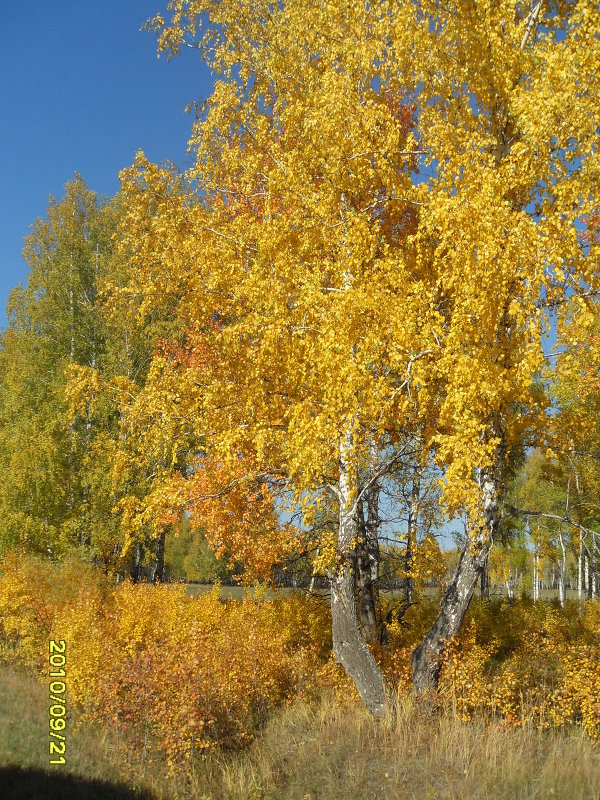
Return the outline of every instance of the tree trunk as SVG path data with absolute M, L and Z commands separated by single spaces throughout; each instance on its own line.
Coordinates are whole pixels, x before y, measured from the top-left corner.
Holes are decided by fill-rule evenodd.
M 564 608 L 566 600 L 566 550 L 562 533 L 559 533 L 558 535 L 561 552 L 559 563 L 559 599 L 560 605 Z
M 313 572 L 309 585 L 309 591 L 311 594 L 315 592 L 316 586 L 316 573 Z M 320 555 L 320 548 L 316 548 L 316 553 L 317 559 Z
M 366 641 L 372 643 L 377 640 L 377 618 L 375 597 L 368 546 L 367 531 L 364 516 L 364 506 L 361 500 L 358 505 L 358 514 L 359 534 L 356 551 L 356 557 L 358 569 L 358 592 L 360 619 L 363 635 Z
M 164 566 L 165 544 L 165 532 L 163 531 L 157 535 L 155 554 L 155 559 L 151 575 L 151 579 L 153 583 L 162 582 L 164 577 Z
M 583 606 L 583 538 L 580 531 L 579 540 L 578 567 L 577 582 L 579 612 L 581 613 Z
M 536 546 L 534 554 L 533 565 L 533 598 L 534 602 L 539 602 L 539 592 L 540 588 L 539 583 L 539 554 Z
M 490 559 L 486 558 L 481 570 L 480 583 L 480 592 L 482 597 L 489 600 L 490 594 L 489 571 L 489 560 Z
M 379 498 L 380 488 L 379 481 L 374 481 L 370 486 L 365 493 L 367 506 L 366 531 L 366 538 L 371 574 L 371 580 L 376 612 L 378 616 L 380 612 L 379 589 L 380 553 L 379 542 L 379 528 L 380 524 L 379 511 Z M 375 461 L 373 457 L 372 469 L 374 469 Z M 369 478 L 373 477 L 370 473 Z
M 444 595 L 439 613 L 432 627 L 421 644 L 412 653 L 413 683 L 413 691 L 417 694 L 435 691 L 438 684 L 442 657 L 448 640 L 458 634 L 482 569 L 490 553 L 499 522 L 499 496 L 501 463 L 496 463 L 495 469 L 491 467 L 481 470 L 478 481 L 480 485 L 485 525 L 477 529 L 475 536 L 468 536 L 460 557 L 456 572 Z
M 371 643 L 377 641 L 379 628 L 381 621 L 379 594 L 379 571 L 380 561 L 379 536 L 379 500 L 380 486 L 378 480 L 373 480 L 376 461 L 376 454 L 372 449 L 370 465 L 367 474 L 367 479 L 372 482 L 364 493 L 365 502 L 361 499 L 358 505 L 358 520 L 360 527 L 360 535 L 357 551 L 359 586 L 359 603 L 361 623 L 364 636 L 367 641 Z
M 566 600 L 566 573 L 567 569 L 566 560 L 566 549 L 563 534 L 559 530 L 558 537 L 561 550 L 561 555 L 559 563 L 559 597 L 560 605 L 564 608 Z M 572 466 L 567 483 L 565 517 L 568 519 L 570 507 L 570 491 L 572 471 Z M 566 533 L 568 533 L 568 522 L 566 528 Z
M 589 557 L 587 548 L 586 546 L 584 557 L 584 586 L 586 599 L 590 600 L 590 589 L 591 589 L 589 577 Z
M 141 563 L 142 551 L 142 547 L 141 543 L 138 543 L 135 548 L 134 554 L 132 560 L 130 568 L 130 578 L 133 583 L 138 583 L 140 576 Z
M 506 583 L 507 596 L 509 600 L 514 600 L 514 586 L 512 573 L 509 572 L 509 576 Z
M 406 585 L 405 589 L 406 599 L 407 603 L 412 603 L 414 594 L 414 588 L 413 565 L 414 555 L 417 539 L 417 529 L 420 499 L 421 473 L 420 464 L 413 464 L 412 473 L 412 480 L 407 529 L 407 541 L 405 559 Z M 418 446 L 414 449 L 418 452 L 419 448 Z M 420 445 L 420 439 L 416 440 Z M 415 459 L 418 457 L 415 453 Z
M 391 695 L 389 687 L 362 635 L 358 619 L 355 596 L 356 582 L 354 544 L 358 538 L 359 530 L 356 497 L 358 487 L 350 469 L 353 446 L 353 435 L 349 428 L 340 449 L 338 564 L 331 578 L 331 599 L 333 648 L 336 658 L 353 681 L 365 705 L 375 718 L 381 719 L 385 716 Z

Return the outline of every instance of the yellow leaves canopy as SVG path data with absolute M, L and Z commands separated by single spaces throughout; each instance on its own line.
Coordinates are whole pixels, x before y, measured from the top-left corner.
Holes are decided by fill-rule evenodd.
M 548 308 L 595 277 L 600 245 L 580 239 L 581 220 L 594 211 L 598 158 L 593 120 L 598 118 L 598 8 L 590 1 L 548 9 L 517 2 L 453 2 L 442 10 L 435 2 L 314 3 L 303 0 L 281 4 L 172 0 L 170 21 L 159 15 L 149 24 L 158 34 L 159 51 L 173 56 L 184 43 L 196 43 L 220 79 L 200 111 L 190 143 L 196 162 L 184 177 L 149 163 L 142 154 L 122 177 L 127 216 L 120 237 L 138 271 L 130 290 L 146 304 L 175 302 L 187 329 L 188 357 L 155 370 L 138 408 L 159 408 L 168 390 L 170 409 L 161 408 L 160 420 L 186 418 L 210 458 L 231 470 L 242 460 L 246 471 L 279 479 L 300 498 L 339 476 L 339 443 L 350 423 L 355 429 L 356 461 L 366 461 L 367 440 L 381 453 L 414 424 L 422 425 L 445 475 L 443 500 L 450 513 L 466 508 L 477 517 L 480 493 L 472 475 L 511 448 L 544 410 L 535 380 L 544 364 L 541 340 L 548 329 Z

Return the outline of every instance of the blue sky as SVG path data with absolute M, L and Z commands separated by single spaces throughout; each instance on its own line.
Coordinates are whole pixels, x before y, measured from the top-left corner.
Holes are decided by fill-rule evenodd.
M 193 118 L 183 110 L 189 100 L 205 98 L 211 91 L 211 77 L 198 52 L 186 50 L 175 60 L 157 59 L 154 35 L 138 30 L 144 21 L 167 6 L 164 0 L 3 0 L 0 28 L 0 309 L 0 328 L 6 325 L 5 309 L 10 289 L 25 279 L 27 268 L 21 254 L 23 239 L 34 219 L 45 214 L 49 196 L 62 197 L 64 184 L 78 171 L 92 189 L 109 196 L 118 189 L 118 171 L 131 163 L 139 147 L 154 161 L 170 160 L 183 168 L 191 163 L 186 151 Z

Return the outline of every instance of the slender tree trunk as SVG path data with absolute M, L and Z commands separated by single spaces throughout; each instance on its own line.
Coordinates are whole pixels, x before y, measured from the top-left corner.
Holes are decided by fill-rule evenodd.
M 376 612 L 379 616 L 380 607 L 379 592 L 380 555 L 379 540 L 379 528 L 380 524 L 379 511 L 379 505 L 380 485 L 378 479 L 369 486 L 365 493 L 367 510 L 366 526 L 366 538 L 371 574 L 371 582 L 372 586 Z M 368 476 L 370 480 L 373 476 L 372 472 L 375 468 L 376 458 L 376 454 L 372 452 L 370 471 Z
M 371 566 L 368 549 L 367 533 L 364 515 L 364 505 L 361 500 L 358 505 L 358 514 L 359 534 L 356 551 L 356 555 L 358 570 L 358 594 L 361 626 L 365 640 L 371 643 L 377 641 L 377 619 L 374 590 L 372 579 Z
M 407 529 L 407 540 L 405 560 L 406 583 L 405 587 L 406 601 L 412 604 L 414 593 L 414 585 L 413 568 L 414 554 L 417 541 L 417 530 L 420 500 L 421 480 L 421 473 L 420 464 L 414 463 L 412 469 L 412 480 Z M 420 437 L 417 437 L 415 451 L 419 452 Z M 418 457 L 415 452 L 415 459 Z
M 69 273 L 69 301 L 70 323 L 70 358 L 72 364 L 75 360 L 75 309 L 74 286 L 74 279 L 73 274 L 74 272 L 73 261 L 71 257 Z
M 564 608 L 566 600 L 566 550 L 563 533 L 559 531 L 558 536 L 560 546 L 561 554 L 559 562 L 559 599 L 560 605 Z M 568 519 L 570 504 L 571 470 L 568 478 L 567 485 L 565 515 Z M 566 531 L 568 533 L 568 523 Z
M 69 505 L 71 513 L 74 512 L 76 503 L 75 494 L 76 468 L 76 438 L 75 423 L 72 419 L 69 425 L 70 442 L 69 465 Z M 71 255 L 69 271 L 69 303 L 70 325 L 70 342 L 69 353 L 71 365 L 75 363 L 75 311 L 73 265 L 73 260 Z
M 142 552 L 142 547 L 141 543 L 138 543 L 135 548 L 134 554 L 130 568 L 130 577 L 132 582 L 135 583 L 139 582 L 140 575 Z
M 483 598 L 489 599 L 490 594 L 489 573 L 489 560 L 490 559 L 486 558 L 481 570 L 480 583 L 480 591 Z
M 413 691 L 418 694 L 436 691 L 438 683 L 442 656 L 448 640 L 457 634 L 461 626 L 483 566 L 490 553 L 499 523 L 499 503 L 501 464 L 499 460 L 494 466 L 481 470 L 478 481 L 480 486 L 485 525 L 477 529 L 473 535 L 469 535 L 463 548 L 455 574 L 444 595 L 439 613 L 432 627 L 421 644 L 412 653 L 413 682 Z
M 580 531 L 579 542 L 578 565 L 577 583 L 579 612 L 581 613 L 583 606 L 583 538 Z
M 380 488 L 378 480 L 374 480 L 365 492 L 364 497 L 358 504 L 358 520 L 360 527 L 360 533 L 357 550 L 358 574 L 359 583 L 358 590 L 361 625 L 365 639 L 370 643 L 377 641 L 378 635 L 378 628 L 381 623 L 378 585 L 380 556 L 379 543 L 379 498 Z M 367 474 L 367 480 L 373 480 L 376 461 L 376 453 L 371 452 L 371 461 Z
M 539 582 L 539 553 L 537 547 L 534 552 L 533 567 L 533 598 L 534 602 L 539 602 L 539 593 L 540 589 Z
M 164 577 L 164 566 L 165 544 L 165 532 L 161 531 L 158 535 L 156 540 L 155 559 L 151 575 L 151 581 L 154 583 L 162 582 Z
M 340 448 L 338 563 L 335 573 L 331 577 L 331 599 L 333 648 L 336 658 L 354 682 L 359 693 L 368 710 L 379 720 L 385 716 L 391 694 L 389 687 L 363 637 L 358 620 L 355 595 L 356 581 L 354 542 L 358 539 L 359 531 L 356 497 L 358 487 L 350 467 L 353 450 L 353 433 L 349 428 Z
M 590 578 L 589 559 L 589 555 L 586 547 L 585 558 L 585 585 L 586 599 L 591 600 L 591 587 Z
M 309 591 L 311 594 L 314 593 L 316 586 L 316 575 L 313 571 L 309 585 Z M 320 548 L 316 548 L 316 554 L 318 558 L 320 555 Z
M 559 565 L 559 572 L 558 576 L 559 584 L 558 588 L 559 590 L 559 600 L 561 607 L 565 607 L 566 597 L 566 550 L 562 533 L 558 533 L 558 537 L 561 550 Z
M 366 527 L 367 531 L 367 546 L 371 575 L 371 582 L 373 589 L 373 593 L 377 615 L 379 616 L 380 612 L 379 587 L 380 569 L 380 552 L 378 535 L 379 521 L 378 514 L 376 510 L 378 503 L 378 498 L 375 502 L 373 507 L 368 497 L 368 511 Z

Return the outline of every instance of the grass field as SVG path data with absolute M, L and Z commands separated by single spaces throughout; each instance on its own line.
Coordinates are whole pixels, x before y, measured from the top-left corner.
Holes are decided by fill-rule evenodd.
M 67 726 L 67 767 L 49 767 L 48 689 L 35 680 L 4 665 L 0 670 L 0 796 L 5 800 L 104 800 L 128 800 L 135 797 L 151 797 L 150 793 L 134 793 L 131 784 L 131 774 L 118 759 L 118 738 L 88 726 L 74 730 L 74 714 L 69 715 Z
M 220 594 L 223 599 L 230 597 L 236 599 L 241 599 L 247 594 L 257 591 L 252 587 L 236 586 L 220 586 Z M 200 584 L 190 583 L 185 585 L 188 593 L 193 596 L 210 592 L 214 587 L 210 584 Z M 559 598 L 558 589 L 542 589 L 540 593 L 540 599 L 544 601 L 553 601 L 558 602 Z M 274 590 L 260 588 L 264 592 L 266 597 L 271 598 L 276 593 L 288 594 L 295 590 L 288 588 L 281 588 Z M 506 589 L 499 587 L 491 590 L 490 594 L 492 598 L 507 596 Z M 426 596 L 439 597 L 441 592 L 435 588 L 425 588 L 423 591 Z M 567 599 L 575 601 L 579 598 L 576 590 L 567 589 Z M 402 591 L 396 590 L 385 592 L 388 596 L 404 596 Z M 481 596 L 478 588 L 475 593 L 475 597 Z M 300 589 L 296 591 L 304 591 Z
M 220 586 L 220 595 L 223 599 L 228 598 L 241 599 L 248 594 L 252 594 L 256 592 L 255 587 L 239 586 Z M 214 587 L 210 584 L 198 584 L 190 583 L 186 585 L 186 590 L 189 595 L 194 596 L 211 592 Z M 293 590 L 284 588 L 273 590 L 260 587 L 260 593 L 264 592 L 264 597 L 271 598 L 277 593 L 289 594 Z
M 260 736 L 247 750 L 195 761 L 185 777 L 166 779 L 164 763 L 143 764 L 139 761 L 126 762 L 122 754 L 122 740 L 111 730 L 100 730 L 88 725 L 77 725 L 77 716 L 71 712 L 67 729 L 67 767 L 48 767 L 48 693 L 44 686 L 13 669 L 0 667 L 0 796 L 5 800 L 131 800 L 135 797 L 160 800 L 384 800 L 452 800 L 462 798 L 501 800 L 597 800 L 600 795 L 600 751 L 579 730 L 566 735 L 531 731 L 513 731 L 478 723 L 462 724 L 451 716 L 416 709 L 411 701 L 400 707 L 395 721 L 376 726 L 362 708 L 325 699 L 315 708 L 301 703 L 283 710 L 268 722 Z

